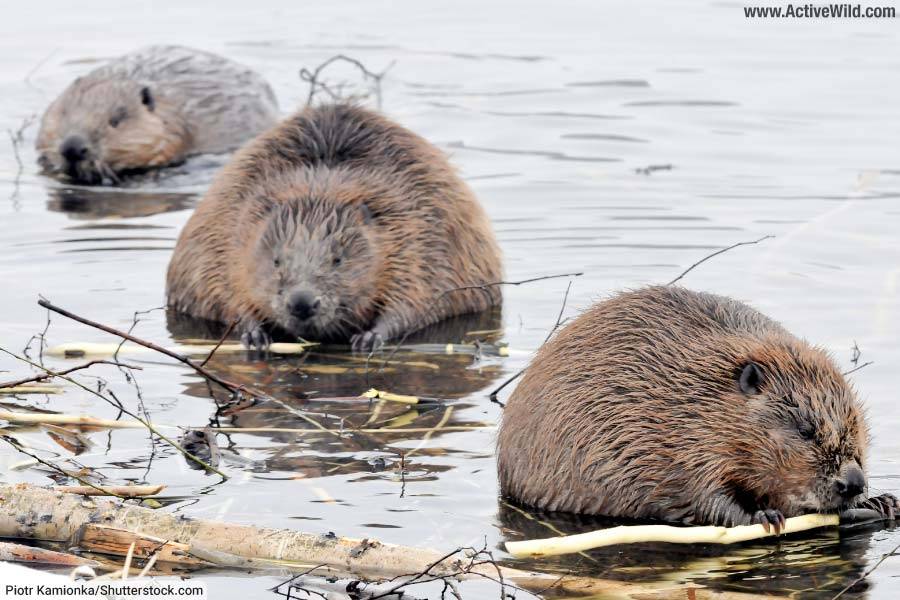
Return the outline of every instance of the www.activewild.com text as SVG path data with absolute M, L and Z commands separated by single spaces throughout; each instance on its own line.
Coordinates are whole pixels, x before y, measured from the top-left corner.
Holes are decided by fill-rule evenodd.
M 864 6 L 860 4 L 841 3 L 821 5 L 808 4 L 800 5 L 788 4 L 784 6 L 767 7 L 753 6 L 744 6 L 744 13 L 746 18 L 820 18 L 825 19 L 848 18 L 862 19 L 873 18 L 896 18 L 896 8 L 891 6 Z

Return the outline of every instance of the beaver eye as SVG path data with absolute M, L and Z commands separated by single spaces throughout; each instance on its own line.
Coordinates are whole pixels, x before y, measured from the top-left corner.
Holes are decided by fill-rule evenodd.
M 281 262 L 279 258 L 277 257 L 275 257 L 273 261 L 273 263 L 275 267 L 279 267 L 281 264 Z
M 115 128 L 126 118 L 127 114 L 124 108 L 118 108 L 109 119 L 109 125 L 114 128 Z
M 801 437 L 806 440 L 811 440 L 815 439 L 816 435 L 816 431 L 815 427 L 811 424 L 807 422 L 797 422 L 797 430 Z
M 332 265 L 335 267 L 339 266 L 342 262 L 342 257 L 341 255 L 337 255 L 333 258 Z

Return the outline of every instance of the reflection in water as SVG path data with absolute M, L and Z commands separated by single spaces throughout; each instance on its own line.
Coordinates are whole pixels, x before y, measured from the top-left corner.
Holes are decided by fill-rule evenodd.
M 92 220 L 114 218 L 129 218 L 144 217 L 163 213 L 186 210 L 192 208 L 197 198 L 196 194 L 159 192 L 151 193 L 104 188 L 76 188 L 50 189 L 47 207 L 50 211 L 66 213 L 70 218 L 82 220 Z
M 774 543 L 770 541 L 732 545 L 700 544 L 631 544 L 625 552 L 622 546 L 595 549 L 582 554 L 516 561 L 515 567 L 545 571 L 649 583 L 672 584 L 694 583 L 715 590 L 784 596 L 796 599 L 829 599 L 863 574 L 866 564 L 865 556 L 873 535 L 881 525 L 842 527 L 839 531 L 831 530 L 794 535 Z M 498 523 L 505 541 L 543 538 L 584 532 L 628 523 L 600 518 L 558 513 L 548 513 L 515 505 L 500 498 L 498 502 Z M 862 598 L 868 585 L 863 582 L 846 593 L 845 598 Z
M 219 374 L 236 383 L 265 390 L 274 400 L 236 407 L 229 405 L 230 398 L 217 394 L 221 409 L 209 419 L 214 426 L 235 427 L 274 443 L 266 452 L 266 458 L 245 465 L 248 470 L 277 478 L 315 478 L 336 475 L 358 475 L 355 481 L 403 477 L 405 481 L 429 481 L 436 473 L 454 468 L 447 465 L 424 464 L 417 457 L 447 456 L 453 451 L 441 448 L 419 448 L 415 458 L 403 458 L 391 445 L 407 440 L 435 439 L 447 432 L 480 429 L 494 425 L 457 416 L 472 404 L 452 402 L 488 387 L 502 375 L 500 361 L 491 357 L 502 321 L 499 308 L 477 314 L 456 317 L 411 334 L 395 353 L 390 345 L 371 358 L 336 347 L 315 348 L 299 356 L 262 356 L 256 352 L 214 356 L 209 366 Z M 199 338 L 213 340 L 223 332 L 221 326 L 170 313 L 168 323 L 174 338 L 189 342 Z M 363 399 L 359 395 L 371 388 L 439 400 L 417 405 Z M 204 382 L 194 380 L 186 385 L 186 395 L 210 399 L 211 388 Z M 222 459 L 229 460 L 228 450 L 240 452 L 239 446 L 228 433 L 229 444 L 223 445 Z M 446 354 L 446 344 L 463 344 L 462 351 Z

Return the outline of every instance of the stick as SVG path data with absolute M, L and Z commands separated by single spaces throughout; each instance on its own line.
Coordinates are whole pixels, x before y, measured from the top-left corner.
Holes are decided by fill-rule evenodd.
M 754 241 L 740 242 L 719 250 L 710 254 L 693 264 L 666 285 L 672 285 L 680 280 L 696 267 L 714 257 L 740 246 L 757 244 L 767 239 L 774 238 L 774 235 L 767 235 Z
M 77 315 L 54 305 L 42 297 L 37 303 L 42 307 L 61 315 L 81 323 L 130 341 L 165 355 L 188 366 L 209 380 L 214 382 L 231 392 L 239 390 L 241 386 L 223 379 L 194 362 L 186 356 L 173 352 L 152 342 L 147 341 L 122 331 Z
M 61 371 L 49 371 L 42 374 L 18 380 L 6 382 L 0 382 L 0 389 L 17 387 L 27 383 L 39 382 L 59 376 L 66 375 L 76 371 L 86 369 L 97 364 L 108 364 L 135 370 L 142 370 L 142 367 L 120 363 L 116 361 L 104 360 L 92 360 L 84 364 Z
M 154 349 L 131 345 L 120 348 L 120 343 L 71 342 L 57 345 L 47 349 L 46 354 L 58 358 L 81 358 L 90 356 L 101 357 L 110 357 L 117 353 L 131 356 L 152 353 Z M 223 343 L 217 349 L 214 343 L 203 344 L 179 344 L 166 348 L 169 352 L 184 355 L 203 355 L 210 356 L 214 350 L 217 353 L 240 353 L 248 351 L 242 344 L 232 343 Z M 301 354 L 315 343 L 294 343 L 274 342 L 268 347 L 268 351 L 275 354 L 284 354 L 288 355 Z M 198 366 L 204 366 L 205 362 Z
M 53 489 L 65 493 L 76 494 L 84 496 L 116 496 L 122 498 L 131 498 L 157 495 L 167 486 L 163 485 L 132 485 L 130 486 L 99 486 L 95 487 L 79 486 L 57 486 Z
M 88 416 L 52 413 L 29 413 L 0 410 L 0 419 L 11 423 L 30 424 L 75 425 L 83 427 L 92 427 L 113 429 L 144 428 L 143 424 L 137 421 L 112 420 L 100 419 Z
M 667 525 L 651 525 L 621 526 L 568 536 L 515 542 L 505 542 L 506 551 L 517 558 L 551 556 L 580 552 L 594 548 L 613 545 L 643 542 L 702 543 L 729 544 L 774 536 L 774 531 L 768 533 L 761 524 L 732 527 L 709 526 L 687 527 L 678 527 Z M 789 534 L 827 526 L 836 526 L 839 522 L 839 515 L 808 514 L 803 516 L 788 518 L 780 534 Z
M 72 555 L 35 547 L 6 542 L 0 542 L 0 561 L 37 563 L 71 567 L 85 565 L 95 567 L 100 566 L 99 562 Z

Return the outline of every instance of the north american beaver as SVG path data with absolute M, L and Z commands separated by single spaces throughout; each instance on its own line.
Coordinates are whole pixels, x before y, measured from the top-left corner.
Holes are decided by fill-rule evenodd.
M 214 54 L 179 46 L 150 46 L 117 58 L 77 79 L 51 104 L 43 116 L 36 144 L 40 164 L 48 174 L 65 176 L 78 183 L 96 184 L 119 181 L 123 174 L 179 163 L 191 154 L 228 152 L 277 122 L 278 109 L 273 91 L 261 76 L 241 65 Z
M 380 115 L 357 106 L 338 104 L 305 109 L 243 147 L 220 173 L 180 235 L 167 274 L 167 293 L 170 307 L 195 317 L 226 323 L 239 321 L 245 344 L 264 348 L 273 332 L 322 341 L 351 341 L 356 349 L 370 349 L 387 340 L 454 315 L 477 312 L 501 302 L 498 286 L 445 291 L 497 281 L 502 277 L 500 253 L 486 215 L 469 188 L 452 169 L 443 153 L 420 137 Z
M 756 522 L 781 528 L 784 518 L 811 512 L 830 512 L 863 504 L 891 518 L 898 501 L 891 495 L 866 500 L 865 456 L 868 434 L 863 412 L 853 390 L 827 353 L 790 334 L 780 325 L 745 304 L 725 297 L 667 285 L 626 292 L 591 307 L 540 349 L 506 406 L 498 440 L 498 472 L 503 495 L 546 510 L 697 524 L 739 525 Z

